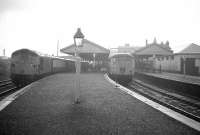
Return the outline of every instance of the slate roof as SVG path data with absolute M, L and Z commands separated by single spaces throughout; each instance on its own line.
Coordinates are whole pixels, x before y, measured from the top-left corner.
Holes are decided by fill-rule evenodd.
M 119 53 L 135 53 L 136 51 L 141 49 L 142 48 L 144 47 L 132 46 L 120 46 L 117 48 Z
M 173 53 L 173 51 L 160 45 L 154 44 L 150 45 L 149 45 L 140 49 L 135 52 L 136 55 L 151 55 L 155 54 L 160 55 L 172 55 Z
M 176 54 L 200 54 L 200 46 L 196 44 L 193 43 L 191 44 L 184 49 L 178 53 Z
M 83 39 L 83 46 L 81 47 L 79 47 L 79 53 L 109 53 L 109 50 L 93 42 L 86 39 Z M 75 52 L 75 45 L 73 44 L 71 45 L 70 45 L 66 47 L 61 49 L 60 51 L 64 53 L 71 54 Z

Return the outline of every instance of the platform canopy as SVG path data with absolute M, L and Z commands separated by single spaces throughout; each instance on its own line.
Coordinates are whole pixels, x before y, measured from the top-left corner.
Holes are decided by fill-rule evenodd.
M 95 60 L 101 60 L 108 59 L 109 54 L 109 50 L 97 44 L 86 39 L 83 39 L 82 44 L 83 44 L 82 46 L 78 48 L 79 56 L 84 60 L 93 61 L 95 57 Z M 61 49 L 60 51 L 63 53 L 74 55 L 75 53 L 76 46 L 73 44 L 71 45 L 70 45 L 66 47 Z

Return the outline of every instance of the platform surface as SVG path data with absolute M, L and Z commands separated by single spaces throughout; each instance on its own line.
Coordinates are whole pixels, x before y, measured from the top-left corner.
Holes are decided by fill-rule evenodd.
M 75 74 L 57 74 L 45 78 L 35 83 L 22 95 L 0 112 L 0 134 L 29 135 L 134 135 L 184 135 L 189 135 L 198 134 L 198 132 L 156 110 L 140 101 L 125 93 L 120 90 L 115 88 L 104 78 L 103 74 L 81 74 L 80 78 L 81 94 L 81 104 L 73 104 L 73 97 Z
M 157 73 L 152 73 L 142 72 L 142 73 L 153 76 L 161 78 L 165 78 L 166 79 L 178 81 L 188 83 L 200 85 L 200 77 L 198 76 L 194 76 L 186 75 L 175 73 L 169 73 L 165 72 Z

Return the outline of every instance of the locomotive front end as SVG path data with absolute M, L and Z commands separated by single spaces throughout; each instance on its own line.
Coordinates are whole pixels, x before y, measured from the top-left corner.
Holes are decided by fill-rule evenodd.
M 132 55 L 125 53 L 119 53 L 115 54 L 111 56 L 110 55 L 109 72 L 109 76 L 114 80 L 119 83 L 123 85 L 127 85 L 130 81 L 131 82 L 133 74 L 134 74 L 135 70 L 134 67 L 135 69 L 134 57 Z
M 12 54 L 11 61 L 11 70 L 10 68 L 11 74 L 11 78 L 16 85 L 21 86 L 25 85 L 35 80 L 37 76 L 38 72 L 39 62 L 39 58 L 37 54 L 27 49 L 23 49 L 16 51 Z

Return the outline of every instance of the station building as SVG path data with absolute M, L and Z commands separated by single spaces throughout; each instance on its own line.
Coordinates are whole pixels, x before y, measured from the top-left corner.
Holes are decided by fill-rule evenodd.
M 189 75 L 193 75 L 197 76 L 200 75 L 200 46 L 197 45 L 192 43 L 193 44 L 188 45 L 186 48 L 179 52 L 172 55 L 173 56 L 168 57 L 164 57 L 160 59 L 155 59 L 155 63 L 154 68 L 158 71 L 160 71 L 158 70 L 168 72 L 179 73 Z
M 119 53 L 129 53 L 133 54 L 142 47 L 132 46 L 129 45 L 131 44 L 125 44 L 124 46 L 120 46 L 117 48 Z
M 133 55 L 134 55 L 134 53 L 138 50 L 142 48 L 143 47 L 136 46 L 132 46 L 129 44 L 124 44 L 126 45 L 119 46 L 116 48 L 111 48 L 110 51 L 110 55 L 114 54 L 115 53 L 129 53 Z
M 170 47 L 168 41 L 165 42 L 167 43 L 160 42 L 162 43 L 157 43 L 157 41 L 155 37 L 154 40 L 152 43 L 148 43 L 147 39 L 146 42 L 146 46 L 138 50 L 134 53 L 136 61 L 136 69 L 139 71 L 153 71 L 157 69 L 158 67 L 157 60 L 161 60 L 165 58 L 165 57 L 171 59 L 169 58 L 173 58 L 173 52 Z M 162 68 L 160 66 L 159 64 L 159 68 Z
M 200 75 L 200 46 L 196 44 L 192 43 L 193 44 L 188 45 L 186 48 L 179 52 L 175 54 L 174 55 L 174 62 L 175 60 L 174 64 L 177 65 L 176 68 L 180 73 L 190 75 Z
M 154 72 L 168 72 L 184 74 L 189 75 L 199 76 L 200 74 L 200 46 L 196 44 L 193 43 L 189 45 L 184 49 L 181 51 L 177 53 L 173 53 L 173 52 L 170 47 L 168 41 L 164 44 L 162 41 L 159 45 L 156 40 L 155 38 L 153 42 L 154 43 L 148 44 L 147 40 L 146 42 L 146 46 L 135 52 L 136 63 L 136 67 L 137 71 Z
M 83 39 L 82 44 L 82 46 L 78 48 L 79 56 L 81 57 L 81 61 L 88 62 L 89 64 L 90 65 L 88 70 L 93 71 L 103 71 L 107 70 L 108 61 L 108 57 L 110 52 L 109 50 L 93 42 L 86 39 Z M 66 54 L 75 55 L 75 51 L 76 47 L 74 44 L 72 44 L 68 46 L 63 48 L 60 50 L 61 52 Z

